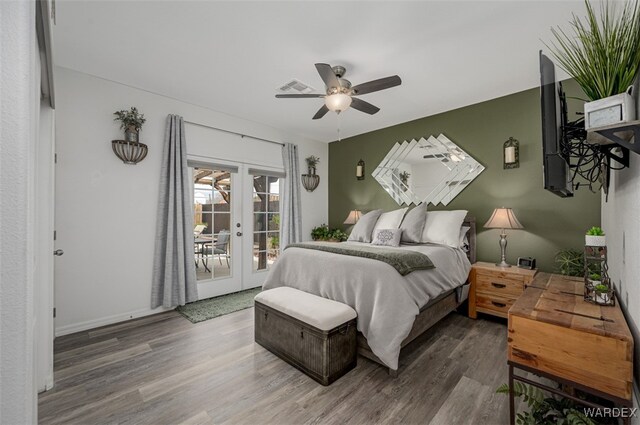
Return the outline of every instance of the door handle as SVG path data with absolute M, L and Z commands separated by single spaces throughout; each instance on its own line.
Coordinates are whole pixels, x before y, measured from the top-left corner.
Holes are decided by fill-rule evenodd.
M 65 253 L 64 252 L 62 249 L 58 249 L 53 252 L 53 254 L 56 256 L 61 256 Z
M 242 232 L 238 232 L 235 234 L 239 237 L 242 236 Z

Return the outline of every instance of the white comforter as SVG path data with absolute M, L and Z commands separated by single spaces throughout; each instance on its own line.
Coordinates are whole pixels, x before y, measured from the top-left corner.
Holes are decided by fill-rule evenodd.
M 402 245 L 401 248 L 421 252 L 429 256 L 435 266 L 435 269 L 414 271 L 403 277 L 391 266 L 381 261 L 302 248 L 287 248 L 270 271 L 263 286 L 265 290 L 282 286 L 291 287 L 326 298 L 344 303 L 354 308 L 358 315 L 358 330 L 362 332 L 374 354 L 391 369 L 397 369 L 401 343 L 409 333 L 421 308 L 440 294 L 464 284 L 467 279 L 471 266 L 463 250 L 441 245 Z M 354 242 L 347 242 L 351 245 L 373 245 Z

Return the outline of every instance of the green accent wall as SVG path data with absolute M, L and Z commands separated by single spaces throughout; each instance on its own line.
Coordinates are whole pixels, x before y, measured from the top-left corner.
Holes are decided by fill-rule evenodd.
M 384 191 L 371 174 L 393 145 L 404 140 L 443 133 L 485 166 L 485 170 L 446 207 L 429 205 L 430 210 L 466 209 L 476 217 L 478 226 L 477 239 L 478 261 L 499 261 L 499 229 L 482 229 L 495 207 L 511 207 L 525 229 L 508 231 L 507 261 L 514 265 L 518 256 L 531 256 L 537 259 L 538 268 L 543 271 L 554 271 L 554 255 L 558 250 L 571 247 L 582 249 L 585 230 L 600 223 L 600 193 L 591 193 L 587 187 L 581 187 L 572 198 L 561 198 L 543 189 L 542 142 L 539 90 L 536 88 L 447 112 L 330 143 L 329 148 L 329 226 L 344 228 L 343 222 L 352 208 L 366 211 L 378 208 L 388 211 L 399 208 L 393 199 Z M 520 141 L 520 168 L 503 170 L 502 145 L 510 136 Z M 356 165 L 361 158 L 366 162 L 366 178 L 360 181 L 355 178 Z M 571 81 L 567 81 L 564 88 L 568 95 L 579 95 L 579 88 Z M 569 111 L 575 111 L 582 106 L 573 102 L 569 107 Z

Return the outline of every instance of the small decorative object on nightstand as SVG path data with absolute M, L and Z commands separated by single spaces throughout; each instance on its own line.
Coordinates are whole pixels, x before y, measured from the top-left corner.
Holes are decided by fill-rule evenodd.
M 491 263 L 478 262 L 472 265 L 470 276 L 469 317 L 476 318 L 478 312 L 489 314 L 500 317 L 506 318 L 510 307 L 523 292 L 525 287 L 530 284 L 536 274 L 537 269 L 510 268 L 506 269 Z
M 501 261 L 495 265 L 502 267 L 511 267 L 506 261 L 506 249 L 507 243 L 505 229 L 523 229 L 522 224 L 517 219 L 512 209 L 503 207 L 501 208 L 496 208 L 488 221 L 484 225 L 485 228 L 496 228 L 501 229 L 500 239 L 499 243 L 501 248 Z

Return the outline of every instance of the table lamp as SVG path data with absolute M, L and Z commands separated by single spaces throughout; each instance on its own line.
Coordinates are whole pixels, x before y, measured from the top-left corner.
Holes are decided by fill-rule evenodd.
M 343 224 L 349 225 L 353 225 L 357 223 L 357 222 L 360 218 L 362 214 L 359 210 L 351 210 L 348 216 L 344 222 Z
M 501 250 L 501 261 L 495 264 L 500 267 L 511 267 L 506 261 L 506 249 L 507 243 L 505 229 L 523 229 L 522 224 L 517 219 L 511 208 L 501 207 L 503 208 L 496 208 L 489 220 L 485 223 L 484 228 L 496 228 L 501 229 L 500 240 L 499 242 Z

